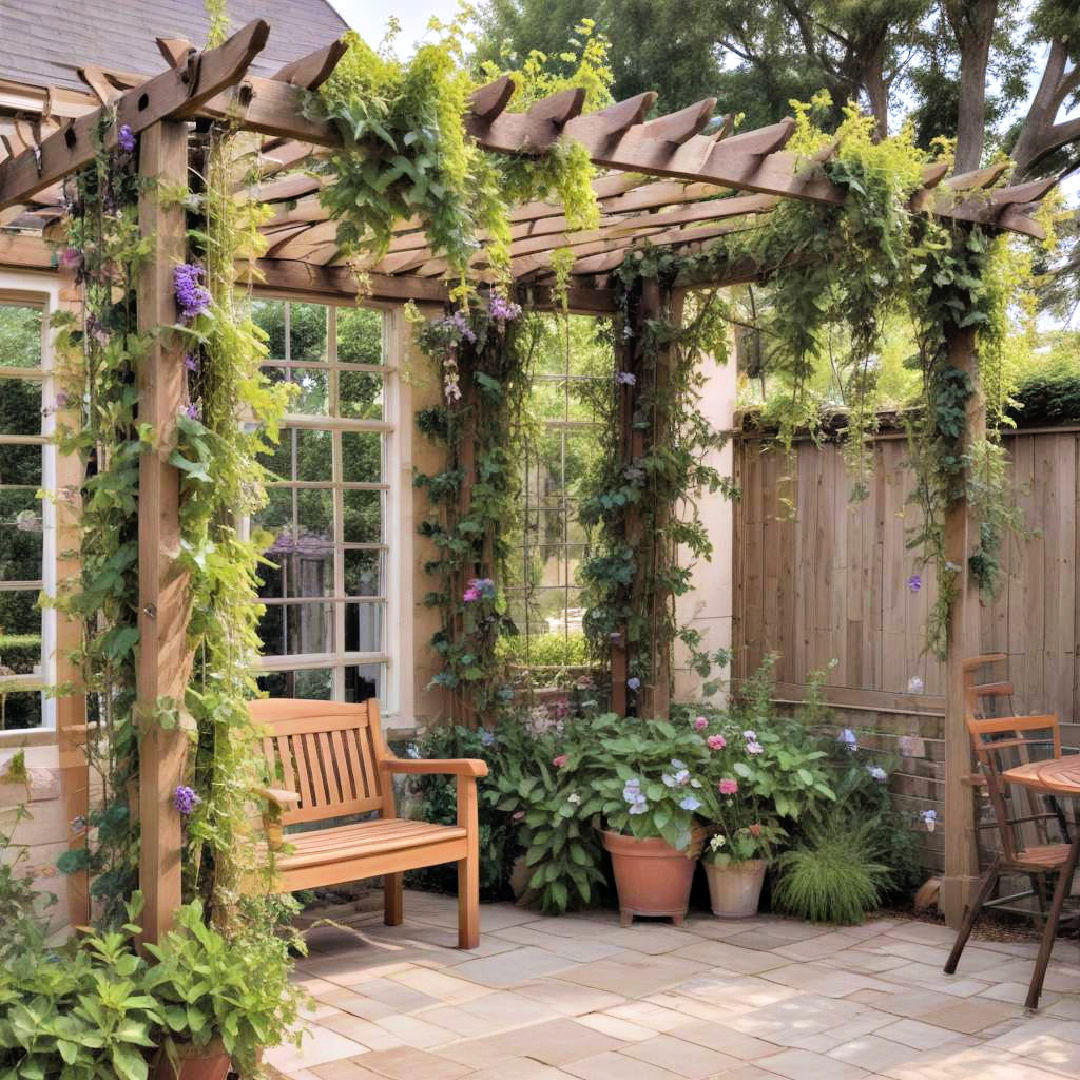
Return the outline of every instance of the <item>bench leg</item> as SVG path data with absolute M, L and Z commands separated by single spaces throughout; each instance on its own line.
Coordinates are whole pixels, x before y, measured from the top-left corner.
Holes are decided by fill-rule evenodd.
M 458 867 L 459 949 L 473 949 L 478 947 L 480 936 L 479 890 L 479 859 L 470 857 L 460 861 Z
M 386 925 L 391 926 L 401 925 L 403 921 L 403 874 L 399 872 L 384 875 L 383 879 L 384 897 L 384 921 Z

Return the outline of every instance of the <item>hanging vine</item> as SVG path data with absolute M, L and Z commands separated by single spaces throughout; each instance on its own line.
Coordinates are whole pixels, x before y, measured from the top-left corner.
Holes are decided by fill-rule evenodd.
M 81 642 L 74 656 L 85 688 L 89 722 L 86 749 L 89 764 L 102 780 L 102 798 L 86 820 L 72 823 L 86 844 L 62 854 L 57 863 L 63 872 L 88 871 L 92 876 L 92 894 L 107 922 L 123 917 L 123 904 L 136 884 L 138 861 L 138 830 L 133 810 L 138 770 L 138 741 L 134 717 L 138 582 L 137 500 L 139 460 L 153 434 L 138 424 L 135 373 L 152 342 L 136 330 L 135 278 L 150 248 L 139 234 L 137 207 L 140 186 L 131 131 L 107 117 L 94 133 L 96 151 L 93 163 L 65 184 L 69 222 L 59 258 L 81 287 L 81 311 L 58 311 L 53 320 L 57 358 L 57 444 L 60 453 L 78 456 L 85 475 L 79 492 L 58 492 L 58 497 L 81 501 L 78 579 L 61 583 L 55 606 L 81 625 Z M 58 694 L 72 691 L 61 685 Z

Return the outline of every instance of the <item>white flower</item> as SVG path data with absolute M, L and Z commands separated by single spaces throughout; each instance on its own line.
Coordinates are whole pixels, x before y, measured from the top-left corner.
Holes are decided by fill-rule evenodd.
M 581 795 L 577 792 L 570 794 L 567 798 L 567 802 L 571 804 L 577 805 L 581 803 Z
M 710 840 L 710 847 L 712 851 L 716 852 L 726 844 L 726 837 L 720 833 L 714 833 Z
M 922 693 L 924 689 L 924 680 L 917 675 L 910 678 L 907 685 L 908 692 L 913 694 Z

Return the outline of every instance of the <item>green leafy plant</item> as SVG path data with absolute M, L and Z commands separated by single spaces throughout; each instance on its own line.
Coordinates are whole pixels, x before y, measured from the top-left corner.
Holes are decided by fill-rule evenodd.
M 846 816 L 836 816 L 827 824 L 811 826 L 800 844 L 777 858 L 779 877 L 773 892 L 773 904 L 777 909 L 810 921 L 858 925 L 879 902 L 890 877 L 889 868 L 882 861 L 871 823 L 854 821 Z
M 230 939 L 206 924 L 201 902 L 195 901 L 176 912 L 176 927 L 158 944 L 145 946 L 155 962 L 147 969 L 142 985 L 157 1003 L 165 1034 L 163 1046 L 174 1061 L 179 1043 L 201 1048 L 219 1039 L 233 1060 L 233 1069 L 245 1080 L 258 1074 L 257 1052 L 262 1048 L 290 1040 L 299 1045 L 303 1030 L 297 1028 L 298 1010 L 304 994 L 290 982 L 290 947 L 302 947 L 302 940 L 292 935 L 285 937 L 275 934 L 275 926 L 266 922 L 267 910 L 248 911 L 245 927 Z

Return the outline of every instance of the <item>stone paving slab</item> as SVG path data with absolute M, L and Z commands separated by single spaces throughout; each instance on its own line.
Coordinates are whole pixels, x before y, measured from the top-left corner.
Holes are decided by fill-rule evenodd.
M 1036 947 L 1029 942 L 971 941 L 955 977 L 940 972 L 953 934 L 938 924 L 881 918 L 862 927 L 833 929 L 770 916 L 735 922 L 695 914 L 682 929 L 651 921 L 620 929 L 614 912 L 592 911 L 554 920 L 508 904 L 483 906 L 481 946 L 475 951 L 455 950 L 456 901 L 451 897 L 409 892 L 402 927 L 320 927 L 309 932 L 310 955 L 298 964 L 296 980 L 313 998 L 305 1014 L 311 1034 L 299 1050 L 289 1045 L 268 1051 L 267 1062 L 283 1080 L 698 1080 L 1051 1080 L 1080 1077 L 1080 960 L 1072 943 L 1061 942 L 1049 972 L 1041 1012 L 1031 1017 L 1021 1008 Z

